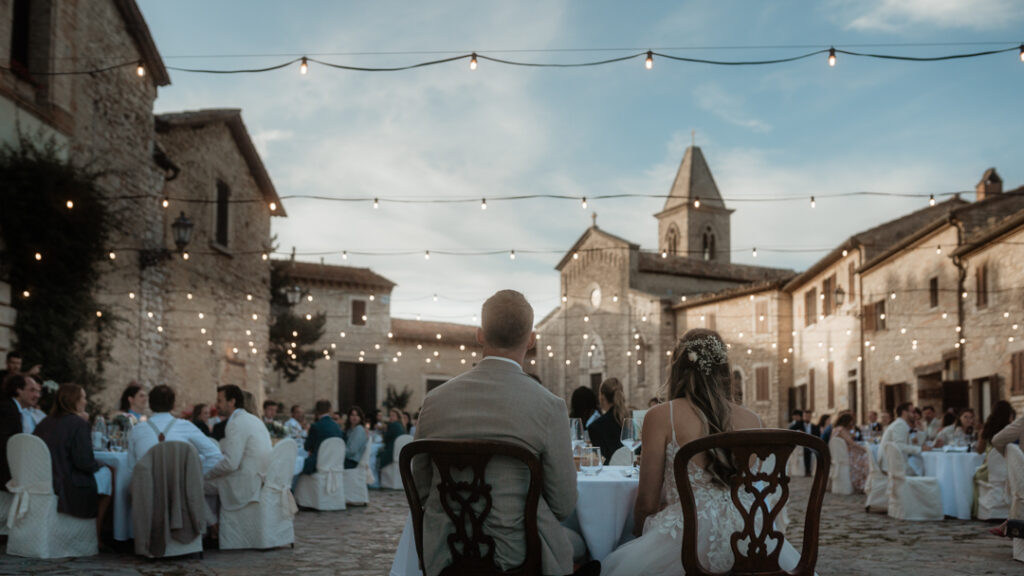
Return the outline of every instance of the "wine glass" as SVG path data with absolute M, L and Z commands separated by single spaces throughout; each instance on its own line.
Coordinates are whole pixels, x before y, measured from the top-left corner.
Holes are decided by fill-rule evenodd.
M 620 442 L 630 451 L 631 459 L 631 466 L 635 468 L 635 454 L 634 450 L 640 445 L 640 431 L 634 418 L 626 418 L 623 422 L 620 438 Z
M 570 418 L 569 421 L 570 437 L 574 453 L 585 444 L 584 439 L 584 431 L 581 419 L 579 418 Z
M 597 474 L 600 470 L 603 464 L 603 460 L 598 447 L 583 447 L 579 449 L 581 454 L 580 459 L 581 466 L 580 467 L 582 473 L 586 476 Z

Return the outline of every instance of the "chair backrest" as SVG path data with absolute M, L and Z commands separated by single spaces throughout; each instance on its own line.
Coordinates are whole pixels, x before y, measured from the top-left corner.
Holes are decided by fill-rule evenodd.
M 993 484 L 1003 484 L 1007 482 L 1008 472 L 1006 459 L 997 449 L 990 449 L 986 457 L 986 461 L 988 465 L 989 477 L 989 482 Z
M 413 436 L 406 434 L 398 436 L 395 440 L 393 448 L 393 461 L 398 462 L 401 452 L 404 448 L 406 446 L 413 441 Z
M 343 439 L 334 437 L 324 440 L 319 447 L 317 457 L 317 471 L 325 471 L 329 470 L 340 471 L 344 469 L 344 462 L 346 449 L 346 445 Z
M 828 445 L 833 464 L 849 464 L 849 455 L 847 446 L 845 440 L 839 437 L 834 436 L 829 440 Z
M 728 481 L 732 500 L 743 520 L 743 529 L 732 534 L 730 541 L 734 559 L 730 575 L 813 575 L 816 562 L 820 518 L 830 463 L 830 455 L 824 442 L 819 438 L 798 431 L 757 429 L 714 434 L 689 442 L 680 449 L 675 457 L 674 468 L 683 516 L 682 564 L 687 575 L 713 575 L 699 561 L 697 540 L 699 536 L 697 506 L 688 471 L 688 463 L 696 456 L 712 450 L 723 450 L 731 454 L 738 472 Z M 791 573 L 780 568 L 779 561 L 784 535 L 775 529 L 775 522 L 789 498 L 789 477 L 786 470 L 791 454 L 798 447 L 805 447 L 817 453 L 814 477 L 806 511 L 800 561 Z M 749 508 L 745 508 L 740 498 L 741 494 L 754 496 Z M 773 506 L 768 501 L 780 490 L 781 495 Z M 746 550 L 740 551 L 740 542 L 748 542 Z
M 900 480 L 906 477 L 906 460 L 903 454 L 898 447 L 891 443 L 882 444 L 883 453 L 882 458 L 885 458 L 889 475 L 891 480 Z
M 609 466 L 629 466 L 632 462 L 630 451 L 627 447 L 623 446 L 616 450 L 612 455 L 609 461 Z
M 7 445 L 7 457 L 12 476 L 12 480 L 22 487 L 49 485 L 49 490 L 52 494 L 52 465 L 49 449 L 45 442 L 40 438 L 31 434 L 19 433 L 9 438 Z
M 264 478 L 265 484 L 280 486 L 291 486 L 297 452 L 297 446 L 293 439 L 285 439 L 278 442 L 273 448 L 267 465 L 267 469 Z
M 1007 464 L 1008 474 L 1008 485 L 1011 496 L 1011 502 L 1009 518 L 1011 519 L 1024 520 L 1024 453 L 1018 445 L 1012 443 L 1007 445 L 1005 459 Z
M 541 574 L 541 553 L 537 519 L 537 511 L 543 483 L 541 462 L 538 457 L 523 447 L 506 442 L 478 440 L 420 440 L 409 443 L 400 453 L 399 465 L 404 489 L 411 511 L 416 547 L 421 569 L 424 565 L 423 552 L 423 521 L 424 509 L 412 474 L 412 460 L 417 456 L 428 458 L 441 476 L 431 480 L 436 485 L 440 502 L 455 531 L 446 538 L 453 561 L 441 574 L 506 575 L 504 576 Z M 495 540 L 484 532 L 484 525 L 492 507 L 491 486 L 486 482 L 485 469 L 494 456 L 513 458 L 523 463 L 529 469 L 529 488 L 525 495 L 524 524 L 526 551 L 524 562 L 518 567 L 503 572 L 495 562 Z M 470 468 L 474 477 L 470 481 L 456 481 L 453 472 Z

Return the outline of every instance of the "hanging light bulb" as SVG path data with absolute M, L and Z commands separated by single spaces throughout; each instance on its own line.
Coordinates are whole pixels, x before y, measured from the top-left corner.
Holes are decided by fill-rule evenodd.
M 588 206 L 587 200 L 585 196 L 583 196 L 581 202 L 581 209 L 586 210 Z
M 483 198 L 481 204 L 481 210 L 485 210 L 487 209 L 487 205 L 486 198 Z
M 378 198 L 374 198 L 373 203 L 373 208 L 375 209 L 379 209 L 379 202 Z
M 510 253 L 509 258 L 510 256 L 510 260 L 514 260 L 516 259 L 516 255 L 515 250 L 511 250 Z
M 830 47 L 829 52 L 828 60 L 828 64 L 830 67 L 834 67 L 836 63 L 836 53 L 834 47 Z
M 936 250 L 936 254 L 939 255 L 943 254 L 942 253 L 941 246 L 937 246 Z
M 308 73 L 308 64 L 307 59 L 306 57 L 302 57 L 300 67 L 300 74 L 305 75 Z
M 144 77 L 146 73 L 146 71 L 143 63 L 141 61 L 137 64 L 136 73 L 139 77 Z
M 136 296 L 134 292 L 129 292 L 129 298 L 133 300 L 134 300 Z
M 434 302 L 437 302 L 438 300 L 438 295 L 435 293 L 432 298 Z
M 935 206 L 936 203 L 934 195 L 930 195 L 929 201 L 929 205 L 931 206 Z
M 1020 52 L 1019 56 L 1021 61 L 1024 62 L 1024 44 L 1021 44 L 1020 48 Z
M 816 197 L 812 196 L 810 198 L 810 204 L 812 208 L 812 209 L 816 207 L 816 203 L 815 198 Z
M 192 300 L 193 298 L 193 294 L 188 292 L 186 296 L 188 300 Z
M 265 252 L 264 251 L 261 255 L 261 257 L 263 261 L 267 261 L 269 259 L 269 255 Z
M 182 253 L 182 259 L 186 261 L 189 260 L 190 256 L 188 252 L 186 251 Z
M 477 55 L 474 51 L 471 55 L 471 57 L 469 67 L 471 71 L 476 70 L 478 65 L 477 59 Z
M 752 256 L 753 258 L 757 258 L 757 248 L 755 247 L 753 247 L 752 252 Z
M 162 207 L 164 208 L 168 208 L 169 206 L 169 199 L 165 196 L 162 201 Z
M 694 208 L 699 208 L 700 206 L 700 200 L 699 196 L 697 197 L 695 197 L 693 204 Z
M 40 252 L 36 252 L 34 255 L 35 260 L 37 261 L 41 261 L 42 259 L 42 255 Z
M 343 251 L 342 254 L 342 258 L 343 260 L 347 260 L 348 258 L 347 251 Z
M 661 258 L 666 259 L 667 257 L 667 251 L 663 250 L 662 250 L 661 254 Z
M 431 251 L 427 250 L 425 252 L 424 258 L 425 256 L 425 260 L 429 260 L 430 258 L 430 252 Z
M 66 203 L 66 205 L 69 210 L 74 208 L 74 203 L 72 200 L 68 200 Z
M 275 212 L 277 208 L 277 206 L 276 202 L 271 201 L 268 206 L 270 211 L 273 212 Z
M 648 71 L 649 70 L 653 68 L 653 53 L 652 51 L 648 51 L 646 56 L 645 63 L 645 67 Z

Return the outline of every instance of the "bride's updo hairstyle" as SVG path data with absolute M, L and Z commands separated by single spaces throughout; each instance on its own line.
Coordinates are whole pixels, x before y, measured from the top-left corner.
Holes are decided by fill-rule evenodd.
M 708 435 L 729 431 L 731 410 L 729 401 L 731 381 L 726 347 L 720 336 L 715 331 L 704 329 L 693 329 L 684 334 L 673 353 L 668 385 L 670 398 L 687 398 L 695 408 Z M 735 474 L 736 468 L 728 454 L 719 449 L 708 455 L 712 458 L 707 468 L 716 479 L 725 483 Z

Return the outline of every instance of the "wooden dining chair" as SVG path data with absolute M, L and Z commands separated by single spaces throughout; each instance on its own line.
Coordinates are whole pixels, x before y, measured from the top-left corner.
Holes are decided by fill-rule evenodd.
M 679 450 L 674 461 L 674 471 L 683 514 L 682 564 L 687 575 L 709 576 L 721 574 L 708 571 L 698 560 L 698 543 L 697 506 L 688 473 L 688 463 L 696 456 L 715 449 L 730 452 L 738 471 L 729 481 L 728 488 L 733 502 L 743 520 L 743 529 L 733 533 L 730 539 L 734 560 L 731 570 L 723 574 L 770 576 L 813 576 L 816 563 L 820 516 L 830 465 L 830 455 L 825 443 L 819 438 L 798 431 L 758 429 L 714 434 L 688 443 Z M 800 562 L 792 572 L 782 569 L 779 560 L 784 534 L 776 529 L 775 521 L 789 499 L 789 478 L 786 468 L 791 454 L 799 447 L 806 447 L 816 452 L 816 465 L 806 513 Z M 754 495 L 749 508 L 745 508 L 740 498 L 742 494 Z M 741 552 L 740 542 L 749 543 Z
M 447 536 L 447 544 L 452 557 L 451 563 L 441 572 L 441 576 L 470 574 L 477 575 L 525 576 L 541 574 L 541 551 L 537 520 L 538 505 L 542 487 L 542 468 L 539 458 L 523 447 L 508 442 L 476 440 L 417 440 L 406 445 L 399 457 L 400 471 L 405 492 L 410 508 L 417 554 L 421 570 L 424 566 L 423 549 L 423 527 L 424 507 L 413 480 L 412 461 L 417 456 L 431 459 L 440 477 L 431 479 L 437 487 L 437 495 L 454 531 Z M 516 567 L 503 572 L 495 562 L 495 539 L 485 533 L 485 524 L 492 508 L 491 486 L 485 477 L 486 466 L 495 457 L 508 457 L 522 462 L 529 470 L 529 488 L 525 495 L 524 524 L 526 551 L 524 562 Z M 471 469 L 472 479 L 465 479 L 465 474 L 455 472 Z

